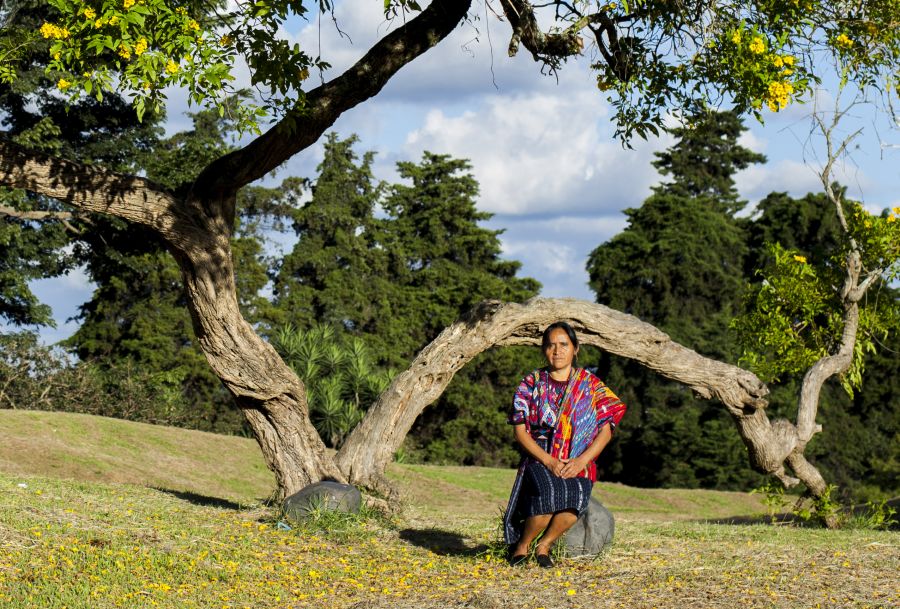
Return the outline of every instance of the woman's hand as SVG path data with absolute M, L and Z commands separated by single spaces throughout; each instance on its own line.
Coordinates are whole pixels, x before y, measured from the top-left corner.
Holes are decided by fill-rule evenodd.
M 558 473 L 554 472 L 557 476 L 564 478 L 574 478 L 587 468 L 587 463 L 581 456 L 576 458 L 568 459 L 563 459 L 559 461 L 563 466 Z
M 554 475 L 558 477 L 563 477 L 562 473 L 566 465 L 564 461 L 548 455 L 546 460 L 544 463 L 545 467 Z

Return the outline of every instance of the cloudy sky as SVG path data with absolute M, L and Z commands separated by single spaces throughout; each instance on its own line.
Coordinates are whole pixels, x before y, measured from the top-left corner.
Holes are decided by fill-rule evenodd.
M 653 153 L 672 143 L 669 138 L 633 142 L 633 150 L 625 149 L 613 137 L 610 108 L 587 69 L 588 60 L 567 63 L 556 78 L 542 75 L 526 50 L 508 58 L 509 27 L 475 0 L 471 20 L 432 50 L 402 70 L 377 97 L 344 114 L 332 128 L 342 136 L 359 134 L 359 151 L 376 150 L 375 174 L 382 179 L 395 180 L 395 162 L 418 159 L 424 150 L 470 159 L 481 190 L 478 207 L 495 215 L 487 226 L 505 231 L 501 237 L 504 256 L 523 262 L 522 275 L 536 277 L 543 285 L 543 295 L 592 299 L 584 266 L 589 251 L 625 228 L 624 208 L 638 206 L 660 178 L 651 164 Z M 743 144 L 767 155 L 769 161 L 736 176 L 741 195 L 752 203 L 774 190 L 799 196 L 819 188 L 816 174 L 818 142 L 809 138 L 811 105 L 795 105 L 778 114 L 767 114 L 765 126 L 750 119 Z M 867 108 L 859 108 L 848 127 L 865 129 L 849 162 L 838 177 L 873 211 L 900 203 L 900 147 L 900 134 Z M 284 35 L 316 54 L 319 48 L 334 68 L 323 76 L 327 80 L 359 58 L 370 45 L 393 26 L 384 20 L 381 0 L 348 0 L 338 3 L 335 16 L 346 37 L 339 34 L 329 16 L 320 23 L 297 20 L 288 23 Z M 77 325 L 67 320 L 92 291 L 82 272 L 60 279 L 35 282 L 35 290 L 53 309 L 59 326 L 42 334 L 47 343 L 69 336 Z M 290 160 L 270 182 L 277 182 L 290 175 L 312 176 L 322 155 L 321 141 Z M 169 108 L 170 132 L 189 127 L 184 100 L 174 91 Z

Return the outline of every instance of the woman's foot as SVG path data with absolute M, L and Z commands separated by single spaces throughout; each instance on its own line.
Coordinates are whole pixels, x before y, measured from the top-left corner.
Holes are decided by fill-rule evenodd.
M 526 562 L 528 558 L 528 554 L 522 554 L 520 555 L 514 555 L 510 557 L 509 561 L 511 566 L 521 566 Z
M 553 568 L 554 564 L 549 554 L 536 554 L 535 558 L 538 565 L 543 568 Z

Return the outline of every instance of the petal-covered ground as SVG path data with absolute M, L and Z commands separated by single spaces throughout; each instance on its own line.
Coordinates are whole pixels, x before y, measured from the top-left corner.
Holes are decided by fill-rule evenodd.
M 198 607 L 217 608 L 321 607 L 325 608 L 438 607 L 602 608 L 703 607 L 817 608 L 828 607 L 900 607 L 900 536 L 897 532 L 837 531 L 766 525 L 711 524 L 695 521 L 621 519 L 612 549 L 592 561 L 561 560 L 556 568 L 509 567 L 497 555 L 497 516 L 488 512 L 483 519 L 437 521 L 436 511 L 420 510 L 418 515 L 387 522 L 378 518 L 344 519 L 326 516 L 306 527 L 281 524 L 277 512 L 261 506 L 242 506 L 192 495 L 125 485 L 109 485 L 0 474 L 0 608 Z

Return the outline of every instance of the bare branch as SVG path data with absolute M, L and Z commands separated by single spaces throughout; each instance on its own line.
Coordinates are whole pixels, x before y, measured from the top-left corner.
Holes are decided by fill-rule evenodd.
M 519 42 L 529 50 L 535 60 L 549 62 L 553 59 L 561 59 L 581 53 L 584 47 L 583 40 L 578 36 L 579 32 L 594 23 L 598 23 L 602 13 L 582 15 L 571 25 L 562 32 L 544 33 L 539 26 L 532 4 L 526 0 L 500 0 L 501 5 L 512 28 L 513 34 L 509 48 L 509 56 L 517 54 Z

